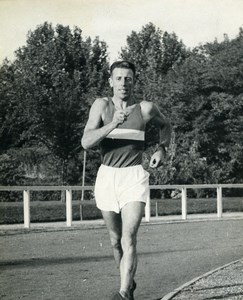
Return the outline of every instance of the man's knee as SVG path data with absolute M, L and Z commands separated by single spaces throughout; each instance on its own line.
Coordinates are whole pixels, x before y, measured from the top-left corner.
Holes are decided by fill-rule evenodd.
M 121 236 L 120 236 L 116 234 L 112 234 L 111 232 L 110 237 L 110 239 L 112 248 L 120 250 L 118 249 L 121 249 Z
M 127 233 L 129 234 L 124 233 L 121 240 L 121 245 L 124 252 L 131 252 L 129 251 L 133 252 L 136 247 L 137 241 L 136 234 L 131 234 Z

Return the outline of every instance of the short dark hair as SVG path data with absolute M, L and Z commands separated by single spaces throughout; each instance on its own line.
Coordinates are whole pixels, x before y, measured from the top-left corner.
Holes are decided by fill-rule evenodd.
M 113 70 L 116 68 L 131 69 L 133 72 L 135 77 L 136 71 L 136 69 L 134 64 L 128 61 L 124 60 L 121 61 L 117 61 L 112 64 L 110 68 L 110 75 L 112 75 Z

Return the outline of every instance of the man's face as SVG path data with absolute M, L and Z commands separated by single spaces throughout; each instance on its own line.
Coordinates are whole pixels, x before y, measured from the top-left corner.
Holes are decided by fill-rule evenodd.
M 134 75 L 132 70 L 130 69 L 119 68 L 115 68 L 112 73 L 111 77 L 109 81 L 110 85 L 113 89 L 114 96 L 123 100 L 126 100 L 130 98 L 132 91 L 134 83 Z

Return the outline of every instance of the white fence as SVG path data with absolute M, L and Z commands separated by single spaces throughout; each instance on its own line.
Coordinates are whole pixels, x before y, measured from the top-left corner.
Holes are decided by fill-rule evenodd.
M 95 188 L 92 186 L 0 186 L 0 191 L 23 191 L 23 199 L 24 221 L 24 227 L 29 229 L 30 225 L 30 191 L 66 191 L 66 225 L 71 228 L 72 224 L 72 191 L 79 191 L 92 190 Z M 151 185 L 150 190 L 154 189 L 173 190 L 181 190 L 181 199 L 182 219 L 185 220 L 187 219 L 187 189 L 216 189 L 217 193 L 217 214 L 218 218 L 221 218 L 223 213 L 222 196 L 222 188 L 243 188 L 243 184 L 204 184 L 200 185 Z M 145 209 L 145 220 L 149 223 L 151 215 L 150 201 L 147 202 Z M 85 203 L 90 204 L 90 201 L 83 200 L 80 204 L 85 205 Z

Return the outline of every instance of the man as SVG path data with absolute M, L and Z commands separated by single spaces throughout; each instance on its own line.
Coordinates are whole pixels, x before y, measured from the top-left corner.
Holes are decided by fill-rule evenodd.
M 119 61 L 112 64 L 110 71 L 111 75 L 109 82 L 113 90 L 113 95 L 112 99 L 108 98 L 97 99 L 93 104 L 90 110 L 89 118 L 86 125 L 82 139 L 82 145 L 86 150 L 99 144 L 101 149 L 102 163 L 98 172 L 95 187 L 95 195 L 97 207 L 101 210 L 105 222 L 108 229 L 115 260 L 120 271 L 120 290 L 112 298 L 113 300 L 118 299 L 133 299 L 133 293 L 136 287 L 134 279 L 137 266 L 136 242 L 138 229 L 144 212 L 145 204 L 149 196 L 149 173 L 141 167 L 146 124 L 151 120 L 157 125 L 160 130 L 160 142 L 157 150 L 152 156 L 150 162 L 150 167 L 155 168 L 160 165 L 165 155 L 166 148 L 170 144 L 171 126 L 159 110 L 156 105 L 151 102 L 143 101 L 140 103 L 136 103 L 132 94 L 135 76 L 135 66 L 131 63 L 127 61 Z

